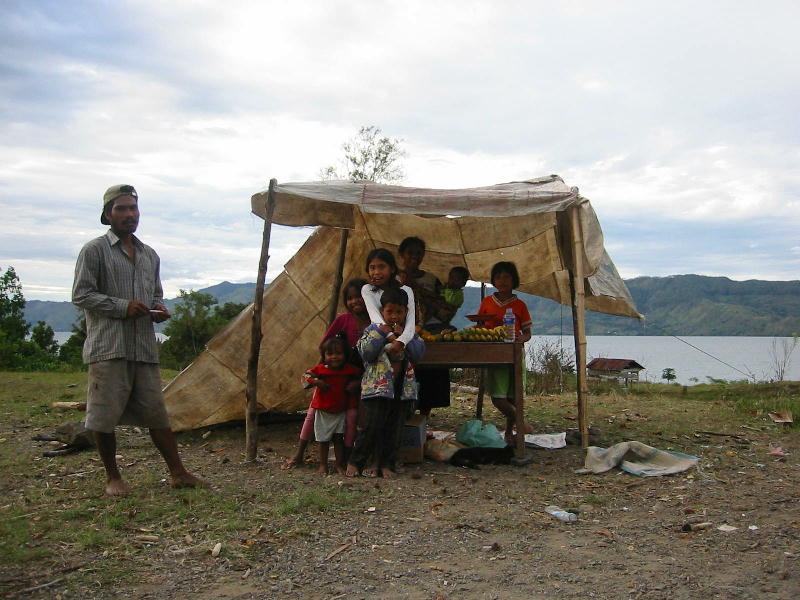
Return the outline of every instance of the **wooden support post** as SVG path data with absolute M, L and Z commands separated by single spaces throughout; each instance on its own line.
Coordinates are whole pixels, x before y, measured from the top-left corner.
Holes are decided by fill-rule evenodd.
M 343 269 L 349 233 L 349 229 L 342 229 L 341 234 L 338 258 L 335 280 L 332 289 L 331 305 L 328 316 L 328 325 L 330 325 L 336 317 L 339 297 L 343 280 Z
M 515 390 L 515 425 L 516 433 L 514 455 L 511 460 L 511 464 L 517 466 L 523 466 L 529 464 L 533 461 L 533 454 L 526 454 L 525 447 L 525 432 L 522 426 L 524 422 L 524 399 L 523 378 L 522 371 L 524 359 L 524 344 L 515 342 L 514 345 L 514 363 L 512 367 L 512 375 L 514 380 Z
M 524 438 L 525 434 L 523 425 L 524 421 L 524 396 L 522 370 L 522 365 L 524 353 L 524 346 L 522 343 L 514 342 L 514 361 L 513 370 L 515 405 L 516 431 L 516 438 L 515 457 L 522 458 L 525 452 Z
M 275 188 L 277 184 L 277 179 L 270 179 L 262 238 L 262 244 L 255 293 L 251 332 L 250 356 L 248 362 L 246 388 L 246 461 L 251 462 L 256 461 L 258 440 L 258 425 L 257 382 L 260 348 L 262 337 L 261 320 L 266 273 L 269 257 L 269 248 L 272 220 L 275 204 Z
M 572 239 L 573 268 L 569 270 L 569 277 L 572 296 L 572 306 L 576 361 L 578 418 L 581 437 L 582 447 L 586 448 L 589 444 L 588 404 L 588 389 L 586 377 L 586 369 L 587 347 L 585 329 L 585 297 L 583 263 L 583 242 L 579 214 L 580 209 L 577 205 L 569 208 Z
M 485 368 L 480 368 L 478 376 L 478 388 L 476 406 L 476 420 L 482 420 L 482 412 L 484 400 L 485 388 Z M 481 300 L 485 298 L 486 284 L 482 282 L 481 285 Z

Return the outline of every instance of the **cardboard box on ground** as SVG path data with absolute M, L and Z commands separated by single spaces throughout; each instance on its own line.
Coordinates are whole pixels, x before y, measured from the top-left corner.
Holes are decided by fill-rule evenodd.
M 401 432 L 400 443 L 398 454 L 398 460 L 403 463 L 419 463 L 423 462 L 424 456 L 423 451 L 426 438 L 426 416 L 417 414 L 409 418 L 406 422 Z

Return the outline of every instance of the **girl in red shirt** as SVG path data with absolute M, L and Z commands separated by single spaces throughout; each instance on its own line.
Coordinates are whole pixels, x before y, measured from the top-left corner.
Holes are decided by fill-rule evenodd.
M 502 325 L 505 313 L 510 307 L 515 317 L 515 343 L 526 343 L 531 337 L 532 320 L 526 305 L 512 292 L 520 283 L 518 271 L 514 263 L 509 261 L 500 261 L 493 266 L 491 272 L 491 282 L 497 291 L 493 294 L 484 298 L 479 307 L 478 314 L 492 316 L 480 325 L 489 329 Z M 506 416 L 506 430 L 505 435 L 507 443 L 513 444 L 513 429 L 516 423 L 516 415 L 514 403 L 514 382 L 512 366 L 496 366 L 487 369 L 487 389 L 491 395 L 493 404 Z M 530 434 L 533 430 L 530 425 L 523 423 L 516 429 Z M 524 364 L 523 372 L 517 375 L 524 376 Z
M 346 411 L 355 407 L 355 396 L 360 384 L 361 370 L 348 362 L 349 347 L 343 334 L 324 341 L 321 347 L 321 362 L 303 374 L 303 383 L 306 388 L 315 387 L 311 407 L 315 409 L 314 422 L 314 430 L 315 438 L 319 445 L 319 473 L 325 476 L 328 472 L 328 461 L 330 442 L 333 442 L 336 460 L 335 465 L 336 472 L 345 474 L 344 434 L 345 430 Z
M 323 336 L 320 345 L 320 351 L 325 341 L 341 333 L 346 337 L 347 342 L 350 347 L 349 360 L 356 367 L 363 371 L 363 364 L 355 346 L 365 328 L 371 323 L 361 293 L 361 289 L 366 281 L 360 278 L 355 278 L 347 282 L 342 291 L 342 297 L 346 310 L 335 318 Z M 286 461 L 284 468 L 289 469 L 303 462 L 308 443 L 314 439 L 314 417 L 315 409 L 310 405 L 300 432 L 300 441 L 297 451 L 294 456 Z M 344 444 L 346 453 L 351 450 L 355 440 L 358 411 L 356 396 L 356 402 L 354 407 L 347 410 Z

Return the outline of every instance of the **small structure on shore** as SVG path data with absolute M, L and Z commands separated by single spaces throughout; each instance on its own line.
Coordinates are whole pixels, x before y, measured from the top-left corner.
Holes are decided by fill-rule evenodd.
M 588 378 L 600 381 L 616 381 L 621 385 L 626 386 L 631 383 L 637 383 L 639 380 L 639 372 L 645 368 L 632 359 L 603 358 L 596 358 L 587 363 L 587 374 Z

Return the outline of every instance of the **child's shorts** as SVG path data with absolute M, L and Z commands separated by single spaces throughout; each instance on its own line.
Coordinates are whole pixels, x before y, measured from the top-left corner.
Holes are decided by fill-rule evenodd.
M 334 435 L 340 434 L 343 435 L 345 430 L 346 412 L 334 413 L 318 409 L 316 409 L 314 420 L 314 426 L 315 440 L 318 442 L 330 442 Z
M 505 398 L 513 401 L 515 398 L 514 382 L 512 376 L 513 367 L 509 366 L 487 367 L 486 389 L 491 398 Z M 522 378 L 522 388 L 524 393 L 526 382 L 526 371 L 523 365 L 520 375 Z

